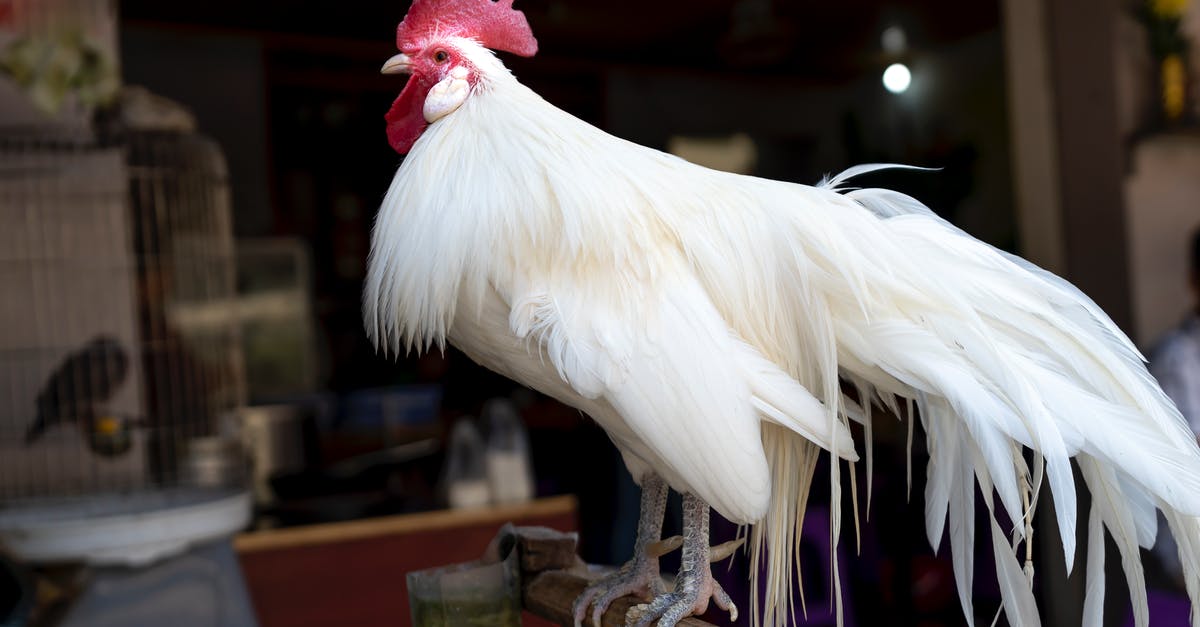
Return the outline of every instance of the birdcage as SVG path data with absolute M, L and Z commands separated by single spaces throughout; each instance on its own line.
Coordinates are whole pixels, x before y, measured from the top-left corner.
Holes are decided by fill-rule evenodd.
M 246 523 L 250 510 L 243 486 L 243 464 L 232 419 L 245 397 L 239 323 L 236 314 L 236 263 L 225 162 L 215 143 L 183 128 L 139 129 L 119 124 L 101 141 L 88 132 L 64 127 L 0 131 L 0 542 L 23 558 L 46 561 L 143 562 L 200 540 L 230 533 Z M 153 529 L 130 527 L 131 521 L 156 520 Z

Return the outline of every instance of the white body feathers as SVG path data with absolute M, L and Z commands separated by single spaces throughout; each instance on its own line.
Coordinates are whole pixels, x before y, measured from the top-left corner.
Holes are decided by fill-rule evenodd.
M 1071 564 L 1077 520 L 1070 457 L 1077 457 L 1093 499 L 1091 543 L 1106 529 L 1117 539 L 1128 574 L 1140 575 L 1136 547 L 1153 543 L 1155 506 L 1165 509 L 1182 551 L 1200 545 L 1200 452 L 1180 416 L 1146 372 L 1134 347 L 1092 302 L 1065 282 L 984 245 L 947 225 L 909 197 L 883 190 L 836 191 L 855 170 L 815 188 L 712 171 L 605 134 L 550 105 L 516 81 L 490 53 L 469 40 L 459 42 L 483 77 L 460 107 L 427 128 L 397 174 L 377 219 L 364 301 L 368 333 L 393 353 L 449 340 L 479 363 L 587 412 L 608 431 L 636 479 L 651 468 L 678 490 L 697 494 L 730 520 L 756 524 L 750 538 L 755 560 L 768 559 L 766 603 L 754 615 L 773 625 L 788 617 L 793 556 L 818 449 L 857 460 L 847 420 L 870 422 L 873 403 L 899 410 L 900 397 L 917 402 L 931 453 L 926 501 L 929 538 L 936 548 L 948 516 L 961 597 L 969 619 L 976 481 L 991 509 L 993 489 L 1012 521 L 1025 521 L 1045 470 Z M 1037 610 L 1007 534 L 993 519 L 993 542 L 1006 609 L 1019 625 L 1037 624 Z M 1192 600 L 1200 596 L 1200 557 L 1183 555 Z M 1101 546 L 1089 569 L 1089 621 L 1099 617 L 1094 563 L 1103 559 Z M 862 406 L 841 397 L 839 375 L 858 388 Z M 1138 619 L 1145 625 L 1144 589 L 1133 586 Z M 1034 464 L 1028 467 L 1021 448 L 1035 450 Z

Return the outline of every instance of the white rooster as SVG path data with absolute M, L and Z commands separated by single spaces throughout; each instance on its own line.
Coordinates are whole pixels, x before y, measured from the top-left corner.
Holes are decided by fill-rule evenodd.
M 788 620 L 801 521 L 820 449 L 857 461 L 848 420 L 863 423 L 869 460 L 873 405 L 922 419 L 930 453 L 926 509 L 928 540 L 938 545 L 947 521 L 960 599 L 970 623 L 976 483 L 990 512 L 992 548 L 1009 623 L 1026 627 L 1040 624 L 1029 581 L 1013 549 L 1027 529 L 1044 479 L 1053 496 L 1068 566 L 1074 562 L 1077 518 L 1072 456 L 1092 496 L 1088 527 L 1086 625 L 1101 625 L 1105 529 L 1116 540 L 1131 587 L 1138 626 L 1149 622 L 1138 548 L 1152 545 L 1161 508 L 1179 544 L 1196 625 L 1200 618 L 1200 450 L 1177 411 L 1148 374 L 1135 347 L 1094 303 L 1065 281 L 958 232 L 912 198 L 882 189 L 844 190 L 846 179 L 881 166 L 859 167 L 813 187 L 717 172 L 613 137 L 554 107 L 517 81 L 490 50 L 533 56 L 538 48 L 525 17 L 508 0 L 415 0 L 397 35 L 399 51 L 382 71 L 412 75 L 386 118 L 389 141 L 406 155 L 377 216 L 364 298 L 365 325 L 374 343 L 392 353 L 451 343 L 481 364 L 586 412 L 607 431 L 644 494 L 636 553 L 622 569 L 588 588 L 575 604 L 575 620 L 599 616 L 616 597 L 633 592 L 650 601 L 627 616 L 630 623 L 670 625 L 715 603 L 735 617 L 737 610 L 710 574 L 708 542 L 709 508 L 752 529 L 749 537 L 755 573 L 765 571 L 765 598 L 753 600 L 753 620 L 775 626 Z M 671 547 L 659 537 L 668 485 L 684 495 L 683 560 L 673 592 L 659 585 L 657 556 Z M 859 403 L 842 396 L 839 379 L 857 388 Z M 839 464 L 833 464 L 832 496 L 841 498 Z M 1016 528 L 1001 529 L 994 510 L 1003 509 Z

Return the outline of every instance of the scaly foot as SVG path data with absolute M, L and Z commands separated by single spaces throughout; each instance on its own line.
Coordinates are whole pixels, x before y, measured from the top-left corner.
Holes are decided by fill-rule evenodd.
M 573 604 L 574 627 L 580 627 L 590 605 L 594 606 L 591 617 L 593 625 L 599 627 L 603 615 L 613 601 L 628 594 L 633 594 L 648 601 L 664 592 L 658 565 L 660 556 L 666 552 L 659 542 L 668 491 L 666 482 L 654 475 L 643 477 L 640 520 L 633 558 L 616 572 L 588 586 Z
M 659 596 L 650 603 L 631 607 L 626 617 L 626 626 L 645 627 L 658 618 L 657 627 L 673 627 L 684 617 L 703 614 L 707 610 L 711 599 L 720 608 L 729 613 L 731 622 L 736 622 L 738 615 L 737 607 L 720 585 L 712 578 L 709 566 L 706 562 L 697 571 L 681 572 L 674 591 Z
M 665 592 L 658 566 L 658 560 L 641 554 L 628 562 L 617 571 L 588 586 L 576 600 L 573 607 L 574 618 L 576 627 L 580 627 L 589 606 L 593 607 L 590 624 L 600 627 L 603 614 L 614 601 L 626 595 L 632 595 L 648 601 L 657 597 Z
M 711 575 L 710 558 L 728 556 L 741 542 L 727 543 L 718 548 L 715 557 L 709 546 L 709 506 L 693 494 L 685 494 L 683 502 L 685 534 L 681 567 L 674 591 L 659 596 L 650 603 L 631 607 L 626 617 L 626 626 L 645 627 L 657 619 L 657 627 L 674 627 L 679 621 L 688 616 L 703 614 L 708 608 L 711 600 L 730 614 L 731 621 L 736 621 L 738 614 L 735 604 Z

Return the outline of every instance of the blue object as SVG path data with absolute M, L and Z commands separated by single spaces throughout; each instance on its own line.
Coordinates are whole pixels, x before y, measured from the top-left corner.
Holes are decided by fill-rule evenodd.
M 437 385 L 408 385 L 359 391 L 350 394 L 344 401 L 340 429 L 352 431 L 361 430 L 375 431 L 391 427 L 404 426 L 410 427 L 431 425 L 437 421 L 442 397 L 442 387 Z
M 217 625 L 224 627 L 256 627 L 257 623 L 237 558 L 229 539 L 195 547 L 188 552 L 145 568 L 97 568 L 93 572 L 88 586 L 61 623 L 60 627 L 125 627 L 129 626 L 210 627 Z

